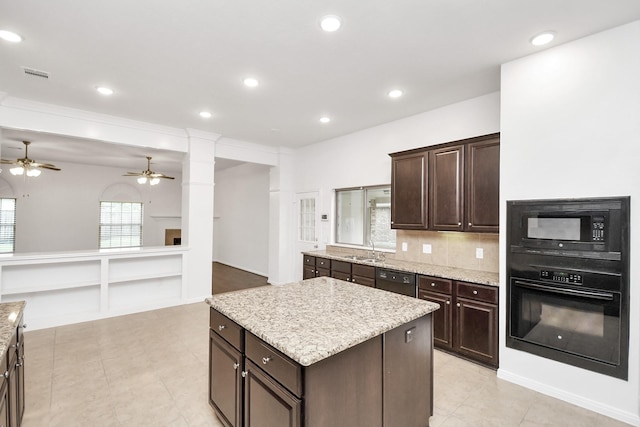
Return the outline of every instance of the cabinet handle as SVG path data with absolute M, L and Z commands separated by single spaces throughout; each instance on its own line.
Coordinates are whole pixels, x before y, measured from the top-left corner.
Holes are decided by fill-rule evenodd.
M 435 287 L 436 285 L 433 281 L 431 284 L 432 287 Z
M 473 290 L 473 294 L 476 295 L 478 294 L 478 291 L 477 290 Z
M 469 221 L 468 226 L 472 226 L 472 222 L 470 222 Z
M 457 307 L 461 307 L 461 304 L 459 303 L 456 304 Z
M 461 226 L 461 222 L 458 222 L 458 226 Z
M 9 371 L 5 371 L 5 373 L 3 375 L 5 379 L 8 379 L 10 374 L 9 375 Z
M 219 325 L 218 328 L 219 331 L 223 331 L 226 327 L 225 325 Z
M 270 357 L 263 357 L 262 359 L 262 363 L 265 365 L 270 361 L 273 359 Z
M 233 366 L 234 370 L 237 370 L 239 367 L 239 363 L 234 363 Z
M 241 371 L 241 375 L 244 379 L 247 375 L 248 373 L 248 371 Z
M 451 303 L 448 299 L 446 302 L 447 305 L 450 305 Z
M 23 365 L 21 362 L 16 364 L 16 368 L 19 368 L 23 366 Z

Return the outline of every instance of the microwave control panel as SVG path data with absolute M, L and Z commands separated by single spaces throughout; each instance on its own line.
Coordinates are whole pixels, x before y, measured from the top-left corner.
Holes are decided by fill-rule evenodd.
M 592 222 L 592 241 L 597 242 L 605 242 L 605 218 L 601 216 L 594 216 Z
M 577 273 L 561 271 L 541 270 L 540 273 L 540 278 L 544 280 L 549 280 L 555 282 L 575 284 L 583 284 L 583 277 L 581 274 Z

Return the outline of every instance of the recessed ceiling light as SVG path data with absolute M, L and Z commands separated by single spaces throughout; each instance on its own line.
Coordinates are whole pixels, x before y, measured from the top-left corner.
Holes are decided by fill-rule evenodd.
M 106 96 L 111 95 L 115 92 L 111 89 L 107 87 L 101 86 L 98 87 L 96 87 L 96 90 L 101 94 Z
M 243 80 L 243 83 L 248 87 L 257 87 L 259 84 L 258 80 L 252 77 L 248 77 Z
M 20 42 L 22 41 L 22 37 L 17 34 L 10 31 L 4 30 L 0 30 L 0 38 L 6 41 L 7 41 L 15 43 Z
M 535 36 L 531 39 L 531 43 L 535 46 L 541 46 L 547 44 L 553 40 L 555 36 L 555 33 L 551 31 L 546 31 Z
M 212 117 L 212 114 L 210 112 L 206 111 L 203 111 L 198 114 L 203 118 L 207 118 L 207 119 Z
M 329 123 L 331 120 L 331 118 L 326 116 L 324 116 L 320 118 L 319 121 L 324 124 Z
M 403 91 L 399 89 L 395 89 L 388 92 L 388 96 L 391 98 L 398 98 L 402 96 L 403 95 Z
M 332 15 L 328 15 L 321 18 L 320 25 L 323 30 L 327 32 L 333 32 L 338 30 L 342 26 L 341 20 L 338 16 Z

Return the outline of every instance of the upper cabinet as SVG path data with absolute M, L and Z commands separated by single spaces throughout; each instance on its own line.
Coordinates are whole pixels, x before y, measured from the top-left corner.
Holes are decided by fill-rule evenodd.
M 428 224 L 428 157 L 428 152 L 419 151 L 398 155 L 392 155 L 391 202 L 391 228 L 404 229 L 426 229 Z
M 392 154 L 392 228 L 401 229 L 423 229 L 447 231 L 499 232 L 499 133 L 434 146 Z

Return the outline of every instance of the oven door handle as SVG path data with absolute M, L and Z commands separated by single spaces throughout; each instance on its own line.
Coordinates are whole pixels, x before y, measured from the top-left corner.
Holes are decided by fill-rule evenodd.
M 514 282 L 517 286 L 559 294 L 574 296 L 578 296 L 592 299 L 608 301 L 613 301 L 614 297 L 613 293 L 591 291 L 570 289 L 561 289 L 533 283 L 522 282 L 517 280 Z

